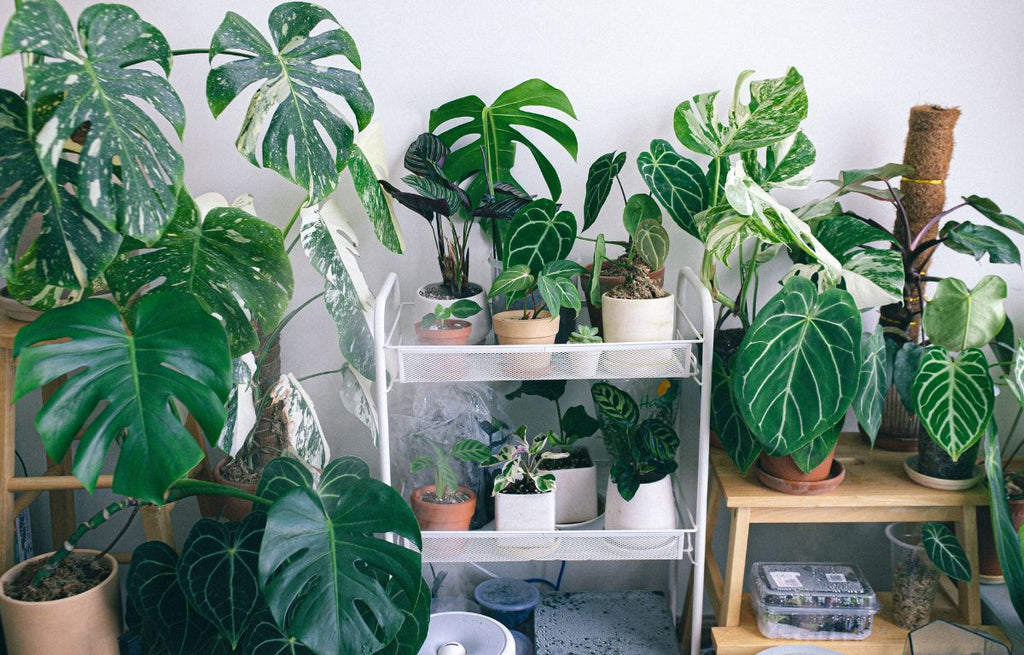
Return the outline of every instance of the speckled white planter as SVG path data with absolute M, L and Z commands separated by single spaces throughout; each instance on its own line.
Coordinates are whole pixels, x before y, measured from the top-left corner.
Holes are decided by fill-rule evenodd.
M 667 476 L 659 481 L 641 484 L 633 498 L 628 502 L 624 500 L 613 482 L 609 479 L 607 490 L 605 517 L 605 528 L 609 530 L 663 530 L 674 529 L 678 526 L 671 477 Z
M 556 501 L 556 491 L 539 494 L 511 494 L 499 493 L 495 494 L 495 529 L 501 531 L 550 531 L 555 529 Z
M 592 465 L 584 468 L 558 469 L 550 472 L 555 476 L 557 490 L 555 520 L 557 524 L 570 524 L 588 521 L 596 518 L 598 510 L 597 493 L 596 466 Z
M 607 293 L 602 295 L 602 306 L 604 329 L 603 339 L 608 343 L 633 342 L 668 341 L 673 340 L 675 311 L 674 295 L 670 294 L 663 298 L 641 300 L 610 297 Z

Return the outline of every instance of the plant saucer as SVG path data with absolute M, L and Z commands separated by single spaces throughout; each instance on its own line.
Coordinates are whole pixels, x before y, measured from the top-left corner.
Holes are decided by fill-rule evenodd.
M 561 530 L 570 530 L 581 529 L 595 524 L 604 517 L 605 507 L 605 495 L 598 493 L 597 507 L 598 513 L 594 518 L 588 520 L 570 523 L 556 523 L 556 529 Z
M 798 644 L 786 645 L 775 646 L 758 652 L 758 655 L 842 655 L 836 651 L 817 646 Z
M 975 466 L 972 477 L 964 479 L 947 479 L 928 476 L 918 471 L 918 463 L 919 455 L 915 454 L 906 458 L 904 462 L 904 469 L 910 479 L 920 485 L 930 488 L 945 491 L 960 491 L 973 488 L 980 482 L 982 474 L 980 467 Z
M 825 480 L 815 482 L 786 480 L 771 475 L 761 468 L 760 461 L 756 465 L 757 478 L 766 486 L 772 490 L 793 495 L 817 495 L 831 491 L 838 487 L 845 478 L 846 470 L 842 463 L 838 460 L 833 460 L 829 475 Z

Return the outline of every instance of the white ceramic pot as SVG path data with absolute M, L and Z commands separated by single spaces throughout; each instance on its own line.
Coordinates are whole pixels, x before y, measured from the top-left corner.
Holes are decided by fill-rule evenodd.
M 671 476 L 667 476 L 658 481 L 641 484 L 633 498 L 628 502 L 623 499 L 613 481 L 609 479 L 606 495 L 605 530 L 661 530 L 676 529 L 677 519 Z
M 673 294 L 668 294 L 665 298 L 636 300 L 610 297 L 607 293 L 602 295 L 602 307 L 604 330 L 603 336 L 606 343 L 668 341 L 674 338 L 675 303 Z
M 546 493 L 534 494 L 511 494 L 499 493 L 495 494 L 495 529 L 501 531 L 549 531 L 555 529 L 556 503 L 556 491 L 551 491 Z
M 560 525 L 578 523 L 589 521 L 597 517 L 598 508 L 597 493 L 596 466 L 592 465 L 584 468 L 557 469 L 550 472 L 555 476 L 557 493 L 556 498 L 555 522 Z
M 475 285 L 481 288 L 480 292 L 465 299 L 475 302 L 483 309 L 475 315 L 466 319 L 471 325 L 471 331 L 468 343 L 475 344 L 482 343 L 491 331 L 491 319 L 488 302 L 482 285 Z M 428 298 L 422 294 L 427 284 L 417 290 L 413 308 L 413 321 L 418 321 L 426 314 L 432 312 L 438 304 L 448 307 L 459 299 L 442 299 Z

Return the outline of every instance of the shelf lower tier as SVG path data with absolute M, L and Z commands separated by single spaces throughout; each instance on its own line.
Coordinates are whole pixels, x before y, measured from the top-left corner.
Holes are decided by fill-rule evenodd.
M 495 531 L 487 526 L 479 530 L 467 531 L 423 531 L 423 562 L 449 562 L 553 561 L 568 560 L 678 560 L 686 556 L 692 560 L 695 529 L 643 531 L 611 531 L 600 529 L 577 530 L 569 529 L 550 532 Z M 600 522 L 595 522 L 595 528 L 600 528 Z
M 879 592 L 878 597 L 884 609 L 875 616 L 871 635 L 864 640 L 810 641 L 776 640 L 765 638 L 759 632 L 748 594 L 744 594 L 740 616 L 740 625 L 735 627 L 712 627 L 712 634 L 718 655 L 755 655 L 773 646 L 801 644 L 815 646 L 850 655 L 902 655 L 908 631 L 895 625 L 891 617 L 891 592 Z M 936 607 L 932 617 L 958 622 L 955 610 L 940 592 L 936 599 Z M 987 632 L 1003 642 L 1008 643 L 1004 635 L 996 627 L 983 626 L 976 628 Z

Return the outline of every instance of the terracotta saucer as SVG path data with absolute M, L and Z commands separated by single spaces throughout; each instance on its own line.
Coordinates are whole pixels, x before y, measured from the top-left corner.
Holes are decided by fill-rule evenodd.
M 846 469 L 840 461 L 834 459 L 828 479 L 815 482 L 793 481 L 781 479 L 766 473 L 761 467 L 758 461 L 757 466 L 757 475 L 759 480 L 770 489 L 784 493 L 795 495 L 816 495 L 832 491 L 845 479 Z
M 957 491 L 971 489 L 979 483 L 982 475 L 980 467 L 976 466 L 972 477 L 965 479 L 946 479 L 933 477 L 918 472 L 918 461 L 919 455 L 908 456 L 904 462 L 904 469 L 910 479 L 916 483 L 926 487 L 943 491 Z

